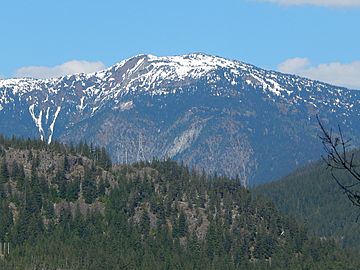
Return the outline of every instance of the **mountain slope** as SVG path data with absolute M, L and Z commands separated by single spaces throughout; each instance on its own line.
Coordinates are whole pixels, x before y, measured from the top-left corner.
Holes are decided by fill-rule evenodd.
M 331 241 L 321 241 L 317 238 L 309 237 L 305 228 L 297 224 L 294 220 L 282 215 L 267 201 L 254 199 L 249 191 L 230 179 L 199 174 L 170 160 L 162 161 L 142 162 L 132 165 L 109 167 L 105 153 L 99 149 L 92 149 L 85 144 L 72 147 L 55 143 L 48 145 L 39 141 L 11 139 L 0 138 L 0 243 L 10 243 L 9 255 L 6 248 L 0 251 L 0 269 L 175 269 L 356 269 L 360 266 L 357 258 L 341 249 Z
M 323 120 L 346 125 L 355 142 L 360 138 L 360 131 L 354 128 L 359 122 L 359 96 L 357 92 L 294 76 L 264 70 L 248 64 L 198 53 L 181 56 L 159 57 L 148 55 L 140 55 L 121 62 L 105 70 L 90 74 L 80 74 L 45 80 L 25 79 L 0 80 L 0 131 L 8 135 L 39 137 L 48 142 L 56 138 L 66 142 L 84 140 L 105 146 L 115 162 L 127 163 L 157 157 L 170 157 L 205 170 L 233 176 L 238 175 L 243 184 L 260 183 L 288 173 L 295 167 L 318 157 L 321 147 L 316 137 L 317 124 L 314 117 L 318 112 Z
M 359 209 L 350 202 L 347 197 L 338 186 L 323 162 L 317 162 L 305 167 L 304 167 L 277 181 L 256 187 L 253 191 L 256 194 L 271 200 L 282 212 L 293 216 L 306 224 L 310 232 L 321 237 L 334 239 L 345 247 L 360 250 L 360 231 L 359 224 L 357 220 L 359 216 Z M 349 176 L 345 172 L 337 173 L 337 176 L 341 179 L 347 179 Z M 359 158 L 360 151 L 353 153 Z

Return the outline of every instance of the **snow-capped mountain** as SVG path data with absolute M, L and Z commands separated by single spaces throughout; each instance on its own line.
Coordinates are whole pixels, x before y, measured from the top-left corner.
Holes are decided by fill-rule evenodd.
M 356 142 L 360 135 L 359 122 L 360 100 L 358 92 L 299 77 L 261 69 L 245 63 L 199 53 L 181 56 L 159 57 L 148 55 L 140 55 L 123 61 L 105 70 L 89 74 L 80 74 L 44 80 L 25 78 L 0 80 L 0 133 L 29 137 L 38 136 L 50 143 L 54 138 L 66 141 L 84 140 L 106 146 L 115 162 L 129 162 L 156 157 L 169 157 L 182 160 L 190 165 L 239 177 L 244 183 L 253 179 L 257 182 L 266 181 L 288 172 L 296 166 L 320 156 L 321 146 L 317 138 L 315 115 L 319 114 L 325 120 L 335 124 L 342 123 Z

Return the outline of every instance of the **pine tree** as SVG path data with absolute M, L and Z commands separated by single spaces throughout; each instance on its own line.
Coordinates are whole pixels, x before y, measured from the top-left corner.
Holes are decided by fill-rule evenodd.
M 11 227 L 13 224 L 13 218 L 12 213 L 9 208 L 8 204 L 5 202 L 1 202 L 0 205 L 0 243 L 4 241 L 5 237 L 10 231 Z
M 55 176 L 55 178 L 54 180 L 58 187 L 58 195 L 61 199 L 65 199 L 66 197 L 68 185 L 67 180 L 65 176 L 65 165 L 64 167 L 58 170 Z
M 179 237 L 184 237 L 187 233 L 188 229 L 187 226 L 186 217 L 183 211 L 181 211 L 180 214 L 178 224 L 178 231 Z
M 139 226 L 140 224 L 140 229 L 142 234 L 144 235 L 148 235 L 150 230 L 150 220 L 147 210 L 144 209 L 143 212 L 140 223 Z
M 86 169 L 85 171 L 84 180 L 82 184 L 82 194 L 87 204 L 90 204 L 94 202 L 97 196 L 97 188 L 95 180 L 93 174 L 93 170 Z
M 80 178 L 76 177 L 74 181 L 70 182 L 67 184 L 66 195 L 66 200 L 72 202 L 76 201 L 78 199 L 80 190 Z
M 65 154 L 63 164 L 63 169 L 64 173 L 67 173 L 69 171 L 70 167 L 69 160 L 67 154 Z
M 98 192 L 98 196 L 101 197 L 105 195 L 106 189 L 105 183 L 103 179 L 101 179 L 99 183 Z
M 70 228 L 70 223 L 72 218 L 71 216 L 71 212 L 69 207 L 66 206 L 62 208 L 60 212 L 59 221 L 60 225 L 62 226 L 64 230 L 68 231 Z
M 5 159 L 1 162 L 0 169 L 0 184 L 3 184 L 8 182 L 9 180 L 10 175 L 9 174 L 7 163 Z

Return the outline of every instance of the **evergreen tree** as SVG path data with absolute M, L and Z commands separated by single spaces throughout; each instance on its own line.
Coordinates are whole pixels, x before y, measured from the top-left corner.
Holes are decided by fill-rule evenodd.
M 9 180 L 9 176 L 10 178 L 9 173 L 7 163 L 5 159 L 1 162 L 0 167 L 0 184 L 3 184 L 8 182 Z
M 55 176 L 54 182 L 57 184 L 58 188 L 58 196 L 63 199 L 67 198 L 66 197 L 67 190 L 68 186 L 67 180 L 65 176 L 65 171 L 63 168 L 62 170 L 58 170 Z
M 90 204 L 94 202 L 97 196 L 97 188 L 95 180 L 93 173 L 93 170 L 86 169 L 84 179 L 82 183 L 82 194 L 87 204 Z
M 178 233 L 179 237 L 184 237 L 187 233 L 187 226 L 186 217 L 183 211 L 181 211 L 180 214 L 178 224 Z
M 98 192 L 98 196 L 101 197 L 105 195 L 106 189 L 106 185 L 104 180 L 102 178 L 99 182 Z
M 74 181 L 70 182 L 67 184 L 66 195 L 66 200 L 72 202 L 76 201 L 78 199 L 80 190 L 80 178 L 75 178 Z
M 10 233 L 10 230 L 13 224 L 13 217 L 12 212 L 11 212 L 7 203 L 3 201 L 3 202 L 0 203 L 0 243 L 4 241 L 7 234 Z
M 150 219 L 147 211 L 145 210 L 144 209 L 141 217 L 140 226 L 140 230 L 143 235 L 148 235 L 150 230 Z

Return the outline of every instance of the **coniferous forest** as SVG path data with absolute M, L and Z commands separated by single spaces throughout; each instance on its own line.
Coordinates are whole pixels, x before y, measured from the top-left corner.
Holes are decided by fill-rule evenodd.
M 256 187 L 252 190 L 254 195 L 265 197 L 271 200 L 281 212 L 286 214 L 291 215 L 299 221 L 306 225 L 310 233 L 322 238 L 333 239 L 343 247 L 350 248 L 358 252 L 360 249 L 360 240 L 359 207 L 354 206 L 332 177 L 331 173 L 324 162 L 315 162 L 307 166 L 301 168 L 277 181 Z M 336 171 L 338 178 L 351 181 L 351 176 L 343 170 Z M 358 164 L 359 151 L 353 151 L 355 158 L 354 163 Z
M 321 238 L 309 232 L 309 228 L 277 210 L 274 204 L 266 199 L 253 195 L 251 191 L 240 186 L 238 180 L 196 171 L 171 160 L 156 160 L 128 165 L 113 165 L 104 148 L 95 147 L 84 142 L 77 145 L 66 145 L 55 142 L 48 144 L 35 140 L 0 137 L 0 243 L 9 243 L 9 254 L 3 249 L 0 261 L 0 269 L 290 269 L 360 269 L 360 262 L 354 252 L 344 249 L 332 238 Z

